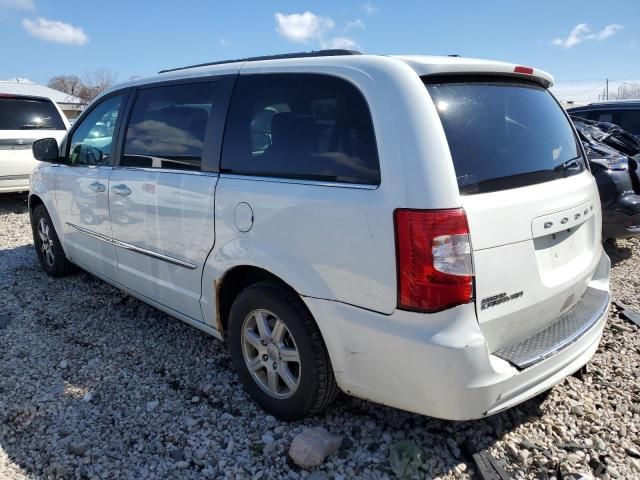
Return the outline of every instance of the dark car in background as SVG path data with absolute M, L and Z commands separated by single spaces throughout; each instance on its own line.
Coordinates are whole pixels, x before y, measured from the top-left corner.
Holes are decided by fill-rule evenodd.
M 640 141 L 616 125 L 604 122 L 597 122 L 572 115 L 572 119 L 580 137 L 592 171 L 598 186 L 602 207 L 602 216 L 603 240 L 629 237 L 640 233 L 640 177 L 637 164 L 640 160 Z
M 619 100 L 617 101 L 610 101 L 593 103 L 585 106 L 577 107 L 568 109 L 569 114 L 590 120 L 615 124 L 640 139 L 640 100 Z

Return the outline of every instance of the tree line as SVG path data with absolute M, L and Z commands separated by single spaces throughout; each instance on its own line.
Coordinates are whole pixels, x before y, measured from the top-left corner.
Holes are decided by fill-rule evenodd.
M 64 92 L 64 93 L 78 97 L 85 103 L 89 103 L 100 93 L 114 85 L 117 79 L 117 75 L 112 71 L 105 69 L 100 69 L 86 73 L 82 78 L 77 75 L 57 75 L 48 80 L 48 87 Z
M 626 83 L 621 85 L 618 89 L 618 92 L 613 96 L 620 100 L 625 99 L 640 99 L 640 84 L 637 83 L 633 84 Z

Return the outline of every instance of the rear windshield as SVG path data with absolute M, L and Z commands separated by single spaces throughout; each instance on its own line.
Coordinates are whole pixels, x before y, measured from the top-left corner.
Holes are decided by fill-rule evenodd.
M 559 105 L 547 90 L 533 83 L 507 79 L 492 79 L 480 78 L 475 80 L 450 78 L 425 78 L 425 83 L 441 119 L 451 152 L 460 192 L 464 194 L 481 193 L 516 188 L 581 173 L 585 167 L 574 133 L 569 121 Z
M 0 97 L 0 130 L 25 130 L 42 129 L 65 130 L 65 126 L 57 110 L 52 102 L 47 100 L 22 98 Z

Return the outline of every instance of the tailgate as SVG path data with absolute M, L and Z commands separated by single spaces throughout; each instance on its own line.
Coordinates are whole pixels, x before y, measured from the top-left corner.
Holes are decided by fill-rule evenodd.
M 494 76 L 456 76 L 424 79 L 442 123 L 456 173 L 461 200 L 468 219 L 474 267 L 475 295 L 477 318 L 491 352 L 513 345 L 544 329 L 577 304 L 583 296 L 601 258 L 601 211 L 596 183 L 588 170 L 577 136 L 567 115 L 548 91 L 537 83 Z
M 507 191 L 463 197 L 463 203 L 468 219 L 473 250 L 477 317 L 491 352 L 527 338 L 546 327 L 575 305 L 585 292 L 600 259 L 600 233 L 601 215 L 597 188 L 590 174 L 585 172 L 578 176 Z
M 0 130 L 0 177 L 20 177 L 29 176 L 38 162 L 34 157 L 32 151 L 32 145 L 35 140 L 47 137 L 55 138 L 60 143 L 66 132 L 63 130 L 51 130 L 35 129 L 33 130 Z
M 37 163 L 32 154 L 32 147 L 33 139 L 22 136 L 16 131 L 17 135 L 10 136 L 5 132 L 0 132 L 0 178 L 28 176 L 31 172 Z

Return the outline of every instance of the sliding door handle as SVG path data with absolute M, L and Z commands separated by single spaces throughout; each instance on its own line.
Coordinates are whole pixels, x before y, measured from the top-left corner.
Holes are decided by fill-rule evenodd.
M 89 185 L 89 187 L 94 193 L 98 193 L 105 192 L 106 188 L 107 187 L 103 184 L 99 182 L 95 181 Z
M 131 190 L 125 185 L 124 184 L 120 184 L 111 187 L 111 191 L 115 194 L 123 196 L 127 196 L 131 194 Z

